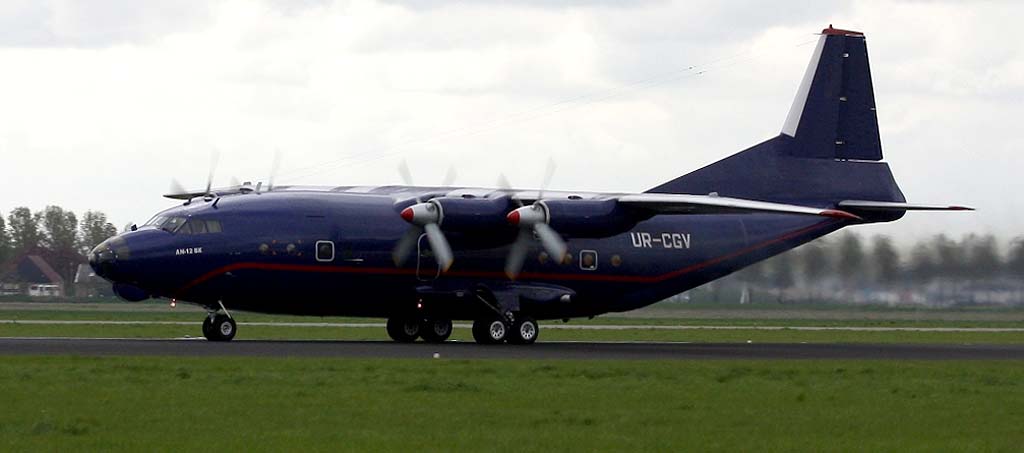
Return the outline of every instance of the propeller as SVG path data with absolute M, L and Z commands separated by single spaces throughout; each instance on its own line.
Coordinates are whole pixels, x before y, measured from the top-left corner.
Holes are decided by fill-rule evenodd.
M 208 175 L 206 187 L 204 195 L 211 195 L 212 183 L 215 172 L 219 159 L 219 152 L 215 149 L 211 154 L 211 160 Z
M 177 179 L 173 178 L 171 180 L 169 192 L 171 194 L 180 194 L 187 193 L 187 191 L 181 184 Z
M 274 182 L 277 174 L 280 167 L 281 157 L 281 153 L 279 149 L 275 149 L 269 176 L 268 177 L 266 192 L 272 191 L 274 187 Z M 256 191 L 259 192 L 260 188 L 262 187 L 262 183 L 258 183 Z
M 443 211 L 439 203 L 432 201 L 423 201 L 417 196 L 417 203 L 404 209 L 400 214 L 403 219 L 413 225 L 400 239 L 393 250 L 392 257 L 397 267 L 401 266 L 412 252 L 422 235 L 426 234 L 428 241 L 437 261 L 440 265 L 443 273 L 451 267 L 454 260 L 452 249 L 440 227 L 443 217 Z M 404 159 L 398 164 L 398 171 L 405 185 L 414 186 L 413 179 L 407 163 Z M 443 187 L 453 185 L 456 177 L 454 166 L 449 166 L 442 182 Z
M 401 213 L 402 219 L 413 225 L 399 241 L 393 252 L 393 257 L 396 265 L 401 265 L 410 254 L 421 236 L 425 233 L 437 261 L 441 265 L 442 271 L 447 271 L 451 266 L 454 260 L 452 250 L 440 227 L 443 217 L 443 212 L 440 205 L 433 201 L 428 201 L 405 208 Z
M 397 169 L 404 185 L 409 186 L 415 186 L 415 184 L 409 167 L 407 161 L 404 159 L 400 161 Z M 453 185 L 457 177 L 457 172 L 454 165 L 449 165 L 443 178 L 441 184 L 442 187 L 447 187 Z
M 510 224 L 519 227 L 519 232 L 515 241 L 512 245 L 506 262 L 505 273 L 510 279 L 515 279 L 522 270 L 532 240 L 536 237 L 549 255 L 560 262 L 564 261 L 568 248 L 561 236 L 552 228 L 548 224 L 550 220 L 550 213 L 543 201 L 544 192 L 553 177 L 555 164 L 549 158 L 541 188 L 538 193 L 537 200 L 528 206 L 522 206 L 512 211 L 507 215 L 507 219 Z M 506 182 L 503 175 L 501 182 Z
M 215 171 L 219 157 L 219 152 L 215 150 L 211 152 L 211 160 L 205 189 L 202 195 L 206 196 L 211 194 L 213 177 L 214 177 Z M 175 178 L 172 178 L 170 185 L 170 194 L 187 194 L 191 193 Z

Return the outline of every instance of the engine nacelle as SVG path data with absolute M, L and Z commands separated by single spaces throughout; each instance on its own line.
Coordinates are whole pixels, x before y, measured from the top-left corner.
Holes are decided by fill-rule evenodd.
M 635 226 L 640 219 L 633 213 L 623 208 L 614 200 L 586 200 L 553 199 L 541 201 L 548 213 L 548 224 L 555 230 L 562 234 L 573 237 L 590 237 L 594 238 L 612 236 L 629 230 Z
M 470 231 L 474 232 L 487 231 L 493 231 L 499 229 L 507 229 L 508 225 L 505 218 L 510 206 L 508 197 L 488 198 L 478 197 L 480 198 L 436 198 L 430 201 L 440 207 L 442 218 L 440 224 L 441 228 L 448 231 Z

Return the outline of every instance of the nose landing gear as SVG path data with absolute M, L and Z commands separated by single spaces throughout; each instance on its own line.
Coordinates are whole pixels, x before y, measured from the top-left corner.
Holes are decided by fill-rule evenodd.
M 214 341 L 223 342 L 230 341 L 235 337 L 237 330 L 237 325 L 221 302 L 219 304 L 223 314 L 211 309 L 208 314 L 207 318 L 203 321 L 202 330 L 204 337 L 209 341 Z

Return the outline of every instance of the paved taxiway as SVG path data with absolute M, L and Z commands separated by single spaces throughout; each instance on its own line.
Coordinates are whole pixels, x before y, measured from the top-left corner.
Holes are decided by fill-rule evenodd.
M 73 338 L 0 338 L 0 355 L 153 356 L 189 356 L 206 357 L 229 356 L 254 357 L 350 357 L 373 358 L 432 358 L 436 354 L 443 359 L 678 359 L 808 359 L 967 360 L 975 359 L 1024 360 L 1024 345 L 923 345 L 901 344 L 789 344 L 619 343 L 542 342 L 529 346 L 483 346 L 472 343 L 452 342 L 441 344 L 401 344 L 385 341 L 266 341 L 238 340 L 228 343 L 214 343 L 199 339 L 95 339 Z

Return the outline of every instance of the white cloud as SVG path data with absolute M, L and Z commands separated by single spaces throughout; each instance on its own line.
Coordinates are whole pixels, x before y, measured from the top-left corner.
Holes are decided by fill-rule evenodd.
M 418 182 L 439 181 L 450 163 L 457 163 L 461 184 L 492 185 L 502 171 L 517 185 L 536 185 L 549 155 L 560 163 L 554 186 L 595 190 L 643 190 L 777 134 L 809 56 L 814 33 L 830 23 L 867 32 L 885 152 L 908 198 L 921 201 L 953 201 L 976 205 L 984 210 L 968 215 L 912 215 L 897 224 L 869 228 L 909 236 L 951 230 L 1020 234 L 1022 201 L 1004 195 L 1024 190 L 1017 156 L 1022 144 L 1014 135 L 1024 89 L 1024 57 L 1007 34 L 1024 7 L 1003 3 L 842 3 L 831 6 L 802 2 L 757 6 L 725 2 L 573 2 L 552 7 L 546 1 L 514 6 L 501 2 L 378 2 L 369 0 L 289 2 L 272 1 L 162 2 L 157 6 L 126 1 L 52 2 L 5 2 L 0 8 L 0 149 L 4 164 L 0 213 L 19 205 L 60 204 L 75 210 L 103 209 L 118 222 L 139 221 L 168 204 L 160 198 L 173 175 L 192 187 L 203 185 L 211 150 L 220 150 L 219 184 L 234 174 L 242 179 L 265 179 L 275 148 L 283 149 L 282 182 L 337 184 L 397 183 L 396 161 L 407 157 Z

